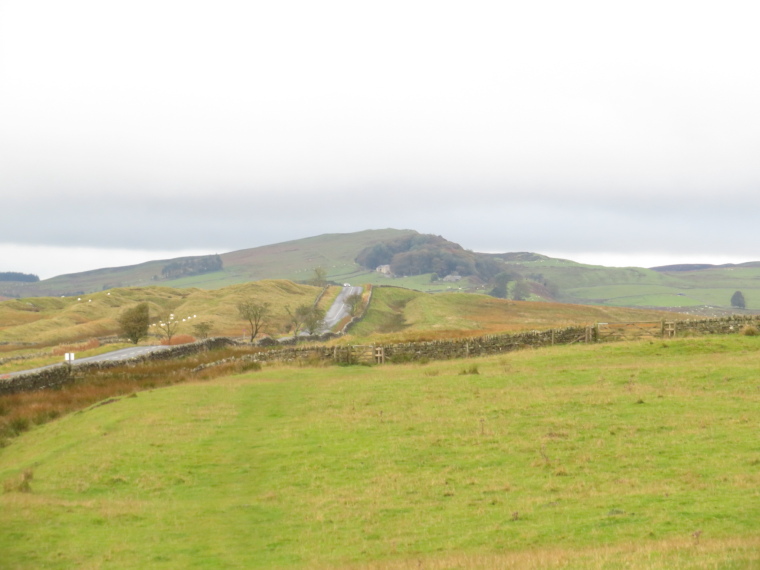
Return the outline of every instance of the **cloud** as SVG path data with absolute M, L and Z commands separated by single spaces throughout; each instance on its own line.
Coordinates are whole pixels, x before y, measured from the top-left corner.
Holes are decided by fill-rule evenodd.
M 754 29 L 760 9 L 750 2 L 733 2 L 718 8 L 685 1 L 639 2 L 632 6 L 605 2 L 385 2 L 381 4 L 287 1 L 272 3 L 136 0 L 127 4 L 74 0 L 0 4 L 0 186 L 4 189 L 0 223 L 5 243 L 149 250 L 196 249 L 231 250 L 317 234 L 380 227 L 404 227 L 443 235 L 477 250 L 585 251 L 752 254 L 752 213 L 760 204 L 760 106 L 760 76 L 753 71 L 760 41 Z

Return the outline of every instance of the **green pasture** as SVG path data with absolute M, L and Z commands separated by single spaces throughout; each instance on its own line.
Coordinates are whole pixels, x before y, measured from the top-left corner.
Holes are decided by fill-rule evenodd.
M 594 302 L 607 305 L 635 307 L 671 307 L 675 308 L 701 306 L 707 305 L 726 308 L 731 308 L 730 300 L 737 288 L 723 288 L 685 287 L 677 288 L 660 285 L 644 285 L 627 284 L 623 285 L 601 285 L 567 290 L 563 293 L 568 297 L 586 302 Z M 760 309 L 760 291 L 754 291 L 745 287 L 743 291 L 747 310 Z M 755 283 L 756 288 L 760 283 Z
M 760 563 L 760 478 L 758 337 L 739 336 L 565 347 L 516 352 L 490 358 L 375 367 L 267 367 L 255 373 L 149 391 L 98 405 L 24 433 L 0 451 L 0 550 L 4 568 L 750 568 Z

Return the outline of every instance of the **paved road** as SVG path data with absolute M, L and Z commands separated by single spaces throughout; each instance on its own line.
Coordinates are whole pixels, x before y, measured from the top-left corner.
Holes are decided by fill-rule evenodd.
M 130 347 L 98 355 L 77 359 L 73 363 L 74 366 L 85 363 L 111 361 L 122 361 L 139 356 L 157 351 L 164 350 L 168 348 L 167 346 L 158 345 L 156 346 L 142 346 Z M 60 363 L 32 369 L 7 373 L 7 376 L 11 376 L 25 373 L 34 372 L 57 366 L 63 362 L 63 357 Z M 5 377 L 6 373 L 1 376 Z
M 359 286 L 344 286 L 342 290 L 326 314 L 324 327 L 319 333 L 329 332 L 331 328 L 338 324 L 343 318 L 350 314 L 350 309 L 345 300 L 352 295 L 363 293 L 363 287 Z M 165 346 L 137 346 L 89 357 L 78 359 L 73 362 L 74 366 L 84 363 L 110 361 L 121 361 L 168 348 Z M 8 373 L 1 376 L 5 377 L 46 369 L 59 364 L 54 364 L 43 367 L 27 370 Z
M 325 319 L 325 324 L 322 333 L 330 331 L 336 325 L 345 317 L 350 314 L 350 309 L 345 300 L 352 295 L 361 295 L 363 292 L 363 287 L 359 286 L 344 286 L 342 290 L 326 314 Z

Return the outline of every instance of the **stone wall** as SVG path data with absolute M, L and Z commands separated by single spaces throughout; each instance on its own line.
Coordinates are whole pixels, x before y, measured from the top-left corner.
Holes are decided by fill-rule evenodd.
M 426 360 L 441 360 L 498 354 L 526 348 L 535 348 L 557 344 L 566 345 L 576 343 L 595 342 L 594 326 L 575 326 L 566 328 L 510 334 L 492 335 L 464 339 L 377 345 L 383 349 L 386 362 L 406 362 Z M 288 362 L 331 359 L 340 362 L 350 362 L 365 358 L 369 347 L 353 347 L 343 346 L 329 347 L 313 345 L 290 347 L 264 351 L 249 357 L 260 362 L 273 361 Z M 699 335 L 740 333 L 746 326 L 752 325 L 760 328 L 760 317 L 735 315 L 722 318 L 676 321 L 676 337 Z
M 732 315 L 727 317 L 707 319 L 675 321 L 676 325 L 676 337 L 692 335 L 729 334 L 741 332 L 745 327 L 749 326 L 760 327 L 760 316 L 752 315 Z
M 386 360 L 393 362 L 462 358 L 503 353 L 529 347 L 548 346 L 554 344 L 568 344 L 587 341 L 590 337 L 590 327 L 578 326 L 544 331 L 532 331 L 515 334 L 492 335 L 463 339 L 376 345 L 383 348 Z M 309 360 L 324 360 L 328 359 L 345 362 L 353 360 L 353 356 L 365 352 L 362 347 L 337 346 L 331 347 L 312 345 L 290 347 L 259 352 L 251 357 L 258 361 L 272 361 L 289 362 Z
M 163 350 L 140 356 L 117 361 L 108 361 L 81 363 L 71 365 L 63 363 L 47 367 L 33 372 L 14 375 L 7 379 L 0 380 L 0 395 L 34 390 L 54 388 L 73 381 L 78 377 L 93 370 L 101 370 L 120 366 L 137 364 L 141 362 L 179 358 L 191 355 L 207 350 L 211 350 L 238 345 L 237 341 L 226 337 L 215 337 L 193 343 L 168 347 Z

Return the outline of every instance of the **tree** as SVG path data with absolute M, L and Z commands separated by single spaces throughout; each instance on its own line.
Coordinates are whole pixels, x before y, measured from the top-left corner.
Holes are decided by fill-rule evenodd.
M 520 275 L 509 271 L 503 271 L 494 276 L 492 280 L 494 286 L 489 295 L 498 298 L 506 299 L 508 295 L 508 285 L 510 281 L 520 280 Z
M 745 299 L 741 291 L 736 291 L 731 298 L 731 306 L 736 308 L 745 309 L 746 307 Z
M 358 294 L 353 294 L 346 298 L 345 302 L 349 309 L 349 311 L 352 316 L 355 315 L 358 310 L 362 304 L 362 295 Z
M 525 300 L 529 297 L 531 292 L 528 283 L 523 279 L 519 279 L 515 284 L 513 291 L 513 300 Z
M 147 337 L 148 333 L 149 319 L 149 308 L 147 303 L 140 303 L 134 307 L 127 309 L 121 313 L 117 320 L 123 335 L 129 339 L 133 344 L 137 344 L 141 339 Z
M 170 313 L 168 317 L 164 319 L 160 319 L 158 323 L 154 323 L 152 326 L 156 327 L 156 331 L 158 335 L 165 338 L 167 344 L 170 344 L 173 337 L 177 332 L 180 325 L 180 320 L 176 319 L 173 313 Z
M 288 332 L 292 332 L 295 338 L 297 338 L 302 327 L 306 316 L 310 307 L 307 305 L 299 305 L 294 311 L 288 306 L 286 304 L 285 309 L 288 315 L 288 323 L 287 328 Z
M 313 277 L 309 280 L 309 284 L 320 287 L 325 287 L 327 284 L 327 271 L 322 267 L 317 267 L 313 269 L 314 273 Z
M 200 339 L 204 339 L 208 338 L 209 334 L 213 328 L 213 325 L 207 321 L 203 321 L 192 326 L 195 336 L 199 337 Z
M 325 322 L 324 320 L 325 316 L 325 312 L 323 309 L 316 307 L 310 307 L 310 309 L 306 314 L 304 321 L 304 329 L 311 335 L 317 334 L 324 328 Z
M 257 335 L 267 326 L 271 313 L 270 303 L 265 302 L 261 302 L 251 299 L 240 301 L 237 306 L 240 317 L 247 321 L 250 326 L 250 342 L 252 343 Z
M 305 304 L 297 306 L 294 311 L 288 306 L 285 307 L 289 320 L 288 327 L 296 339 L 303 329 L 310 334 L 318 332 L 324 325 L 324 318 L 325 314 L 324 310 L 310 305 Z

